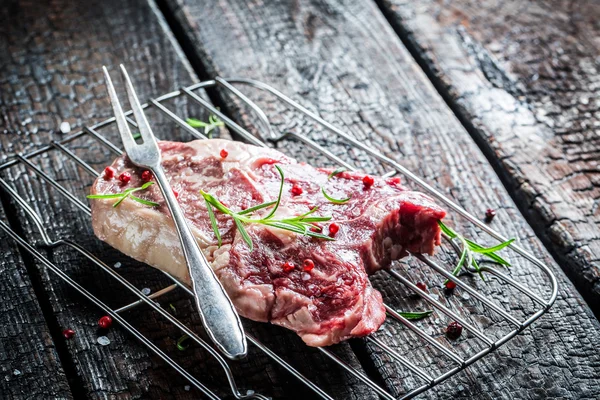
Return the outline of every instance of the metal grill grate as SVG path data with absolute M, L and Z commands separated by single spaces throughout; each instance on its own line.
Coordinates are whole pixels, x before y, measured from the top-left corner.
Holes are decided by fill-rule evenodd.
M 531 324 L 550 308 L 557 295 L 556 279 L 548 267 L 521 247 L 513 244 L 509 247 L 523 259 L 540 269 L 549 280 L 549 292 L 544 294 L 535 293 L 506 274 L 494 268 L 482 265 L 482 270 L 503 284 L 508 285 L 529 298 L 534 306 L 532 311 L 520 319 L 512 315 L 496 302 L 467 283 L 455 277 L 431 258 L 417 254 L 412 257 L 452 282 L 511 327 L 498 338 L 492 338 L 451 308 L 445 305 L 434 295 L 425 293 L 395 268 L 385 272 L 409 289 L 439 312 L 462 324 L 474 339 L 480 341 L 483 347 L 473 355 L 467 356 L 460 355 L 456 348 L 443 344 L 417 324 L 402 316 L 398 311 L 387 305 L 388 324 L 395 322 L 414 333 L 430 351 L 436 350 L 450 360 L 450 367 L 434 377 L 406 355 L 402 355 L 374 335 L 364 338 L 414 376 L 418 384 L 396 397 L 362 373 L 350 366 L 327 348 L 318 349 L 333 363 L 355 377 L 385 399 L 410 398 L 435 386 L 501 346 Z M 206 138 L 165 105 L 165 101 L 185 96 L 218 117 L 245 141 L 258 146 L 267 146 L 264 142 L 229 118 L 197 94 L 198 90 L 211 87 L 219 87 L 230 92 L 253 110 L 258 118 L 262 136 L 273 142 L 284 139 L 294 139 L 320 153 L 335 163 L 350 169 L 355 169 L 349 160 L 343 160 L 305 135 L 290 132 L 279 135 L 273 129 L 265 113 L 253 102 L 231 84 L 245 85 L 267 92 L 347 143 L 361 150 L 392 170 L 385 175 L 392 176 L 398 172 L 483 232 L 500 241 L 507 240 L 468 213 L 437 190 L 397 163 L 349 135 L 270 86 L 254 80 L 217 78 L 187 87 L 150 100 L 143 108 L 154 108 L 194 137 L 201 139 Z M 174 290 L 183 290 L 191 296 L 193 292 L 172 277 L 173 284 L 147 296 L 100 259 L 74 241 L 51 238 L 37 212 L 6 180 L 0 178 L 0 185 L 22 208 L 39 231 L 44 246 L 54 249 L 65 246 L 81 254 L 107 273 L 139 299 L 118 309 L 111 308 L 50 261 L 31 243 L 14 232 L 5 221 L 0 221 L 0 228 L 50 270 L 93 303 L 102 309 L 209 398 L 218 399 L 218 395 L 174 360 L 126 320 L 121 313 L 141 304 L 146 305 L 176 326 L 210 354 L 221 366 L 229 384 L 230 393 L 238 399 L 252 398 L 265 399 L 264 395 L 249 391 L 246 395 L 240 392 L 231 369 L 225 359 L 206 342 L 183 323 L 157 305 L 155 299 Z M 97 131 L 114 124 L 114 117 L 93 126 L 86 126 L 80 131 L 27 154 L 16 155 L 0 166 L 0 171 L 20 165 L 26 167 L 53 187 L 77 208 L 90 216 L 90 208 L 34 162 L 37 156 L 56 150 L 73 161 L 94 178 L 100 175 L 91 165 L 70 149 L 69 144 L 82 137 L 90 137 L 116 155 L 122 154 L 121 150 Z M 247 335 L 248 341 L 294 376 L 321 398 L 332 399 L 329 395 L 255 337 Z M 460 252 L 460 248 L 445 237 L 451 251 Z M 130 118 L 129 124 L 136 126 Z

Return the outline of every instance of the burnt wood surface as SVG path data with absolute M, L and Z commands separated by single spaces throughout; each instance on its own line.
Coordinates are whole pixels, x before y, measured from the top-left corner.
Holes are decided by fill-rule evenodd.
M 25 264 L 21 258 L 14 242 L 4 239 L 0 246 L 2 257 L 0 261 L 0 292 L 2 301 L 0 305 L 0 393 L 2 398 L 7 399 L 50 397 L 67 399 L 72 398 L 66 375 L 59 360 L 55 344 L 43 314 Z M 1 218 L 5 219 L 5 214 L 0 212 Z
M 535 231 L 551 251 L 597 315 L 600 311 L 600 213 L 598 209 L 600 187 L 598 162 L 600 158 L 598 85 L 600 81 L 599 47 L 600 27 L 597 22 L 600 15 L 600 5 L 595 1 L 487 1 L 381 0 L 389 20 L 423 66 L 446 99 L 484 150 Z
M 600 358 L 595 343 L 600 337 L 598 323 L 581 297 L 539 242 L 480 150 L 420 69 L 375 5 L 360 1 L 262 2 L 224 1 L 216 5 L 194 0 L 168 0 L 168 8 L 175 17 L 172 23 L 197 69 L 206 71 L 206 76 L 248 76 L 270 83 L 358 138 L 394 158 L 442 188 L 475 215 L 483 216 L 487 207 L 500 210 L 493 227 L 508 235 L 516 235 L 524 245 L 552 266 L 560 281 L 560 293 L 555 307 L 535 325 L 494 354 L 480 361 L 464 373 L 426 394 L 421 398 L 594 398 L 600 394 L 597 377 Z M 246 89 L 270 117 L 279 131 L 291 130 L 309 134 L 342 156 L 359 158 L 359 166 L 371 172 L 379 169 L 358 152 L 349 152 L 313 125 L 293 118 L 272 97 Z M 399 368 L 374 348 L 359 341 L 354 348 L 364 346 L 372 367 L 393 393 L 412 383 Z M 411 335 L 387 323 L 383 333 L 376 336 L 403 354 L 411 354 Z M 390 303 L 407 307 L 406 292 L 383 277 L 375 277 L 376 284 Z M 543 293 L 547 284 L 531 266 L 524 264 L 512 268 L 513 276 Z M 227 91 L 216 94 L 221 106 L 250 125 L 254 119 Z M 506 293 L 500 291 L 489 294 L 517 316 L 528 308 L 526 302 L 518 295 L 507 304 Z M 276 146 L 303 159 L 314 159 L 306 148 L 293 141 L 282 141 Z M 434 375 L 439 361 L 431 353 L 416 351 L 418 362 Z M 406 270 L 414 280 L 431 278 L 418 266 Z M 477 324 L 492 331 L 492 321 L 481 319 Z M 485 285 L 476 280 L 472 283 L 486 292 Z M 451 297 L 445 300 L 454 307 L 458 299 Z
M 175 85 L 192 80 L 192 75 L 182 62 L 157 18 L 158 14 L 144 2 L 63 2 L 11 1 L 2 5 L 2 74 L 2 158 L 13 152 L 24 152 L 32 150 L 64 136 L 59 130 L 60 123 L 67 120 L 74 129 L 85 123 L 109 117 L 110 112 L 102 84 L 100 66 L 126 62 L 143 83 L 138 86 L 143 94 L 171 89 Z M 38 297 L 47 310 L 45 316 L 62 351 L 60 361 L 71 374 L 72 392 L 75 398 L 100 398 L 163 397 L 168 393 L 184 392 L 184 382 L 170 373 L 170 369 L 150 356 L 142 346 L 119 329 L 114 329 L 106 335 L 113 341 L 110 346 L 102 347 L 96 343 L 96 321 L 102 313 L 29 258 L 29 270 L 40 283 Z M 78 237 L 88 223 L 54 192 L 46 187 L 40 188 L 40 181 L 21 169 L 11 169 L 3 174 L 32 204 L 45 223 L 52 238 L 56 239 L 70 229 L 72 237 Z M 98 283 L 98 288 L 119 301 L 127 301 L 118 287 L 98 273 L 84 273 L 94 267 L 74 257 L 71 263 L 60 255 L 43 251 L 45 255 L 81 281 Z M 44 157 L 47 171 L 54 167 L 65 172 L 60 179 L 78 184 L 85 176 L 77 169 L 63 161 L 64 157 L 52 153 Z M 51 398 L 51 392 L 37 394 L 31 382 L 12 379 L 10 383 L 18 390 L 13 398 Z M 31 240 L 39 238 L 35 229 L 22 218 L 24 234 Z M 64 328 L 73 328 L 77 335 L 68 342 L 59 335 Z M 60 367 L 37 376 L 40 385 L 46 375 L 61 375 Z M 0 396 L 12 398 L 9 390 Z M 20 209 L 12 204 L 11 214 Z M 2 238 L 13 246 L 15 242 Z
M 112 113 L 107 100 L 100 67 L 106 64 L 113 73 L 119 63 L 125 63 L 142 100 L 198 81 L 154 3 L 142 1 L 64 2 L 14 2 L 2 11 L 3 46 L 2 95 L 3 134 L 1 141 L 3 158 L 12 152 L 28 152 L 66 135 L 58 130 L 63 121 L 69 122 L 73 130 L 110 117 Z M 60 360 L 70 376 L 73 395 L 77 398 L 200 398 L 202 393 L 188 388 L 188 383 L 166 364 L 123 330 L 116 327 L 108 331 L 98 330 L 97 321 L 103 313 L 44 268 L 29 258 L 30 271 L 39 281 L 47 318 L 61 349 Z M 138 287 L 155 291 L 171 284 L 163 274 L 126 258 L 93 237 L 89 218 L 37 175 L 18 165 L 3 172 L 3 176 L 32 206 L 44 223 L 52 239 L 71 239 L 97 255 L 110 266 L 120 262 L 119 272 Z M 279 328 L 247 322 L 246 329 L 325 387 L 330 384 L 330 393 L 339 398 L 376 398 L 371 392 L 346 373 L 327 369 L 323 354 L 308 349 L 294 336 Z M 204 351 L 193 345 L 184 352 L 177 350 L 176 343 L 182 332 L 143 306 L 124 314 L 128 320 L 219 396 L 232 397 L 220 366 Z M 43 254 L 108 305 L 117 308 L 136 299 L 95 265 L 63 245 L 51 251 L 43 248 L 37 229 L 14 202 L 8 201 L 13 224 L 29 241 L 37 243 Z M 280 398 L 291 392 L 305 398 L 311 394 L 286 372 L 251 346 L 249 359 L 230 365 L 243 395 L 249 389 Z M 30 160 L 84 202 L 93 178 L 63 154 L 54 150 Z M 66 146 L 100 172 L 115 156 L 88 136 Z M 201 332 L 201 325 L 188 297 L 179 291 L 160 298 L 160 305 Z M 162 116 L 149 110 L 148 115 L 159 138 L 190 140 Z M 179 114 L 206 119 L 207 115 L 197 107 L 191 107 L 183 98 L 165 104 Z M 360 365 L 347 343 L 333 349 L 339 356 L 360 370 Z M 29 389 L 27 380 L 9 377 L 8 383 L 15 386 L 7 393 L 36 394 Z M 59 335 L 63 328 L 73 328 L 78 334 L 67 342 Z M 99 131 L 117 144 L 119 134 L 111 128 Z M 96 338 L 105 334 L 111 342 L 106 346 L 99 345 Z M 57 366 L 54 379 L 60 384 L 61 372 Z M 39 374 L 39 380 L 53 371 L 51 367 Z M 38 388 L 51 395 L 50 379 L 48 389 Z M 4 262 L 12 266 L 8 257 Z
M 217 75 L 253 77 L 272 84 L 346 130 L 429 179 L 478 216 L 489 207 L 500 209 L 493 227 L 508 235 L 517 235 L 523 245 L 552 266 L 559 279 L 559 298 L 549 314 L 506 346 L 421 398 L 597 398 L 600 393 L 597 377 L 600 363 L 598 323 L 574 288 L 540 244 L 481 152 L 426 78 L 372 2 L 222 2 L 218 5 L 170 0 L 161 7 L 201 79 Z M 172 90 L 198 80 L 153 1 L 40 2 L 8 1 L 0 12 L 0 60 L 1 158 L 12 152 L 29 151 L 65 136 L 57 130 L 61 122 L 69 121 L 74 129 L 111 116 L 99 67 L 105 63 L 113 72 L 121 61 L 126 64 L 142 99 Z M 186 381 L 119 327 L 99 332 L 95 323 L 103 313 L 23 253 L 23 262 L 8 239 L 0 262 L 3 306 L 0 321 L 9 325 L 0 327 L 1 357 L 8 353 L 9 366 L 2 360 L 0 398 L 36 397 L 37 393 L 60 398 L 199 398 L 200 392 L 186 389 Z M 126 258 L 94 239 L 88 217 L 29 170 L 17 166 L 2 174 L 34 208 L 45 223 L 52 238 L 74 239 L 110 264 L 121 262 L 119 272 L 139 287 L 156 291 L 169 283 L 160 273 Z M 374 393 L 340 370 L 289 332 L 272 326 L 247 322 L 246 328 L 336 398 L 375 399 Z M 135 299 L 89 262 L 63 246 L 52 251 L 44 249 L 35 228 L 15 203 L 4 198 L 11 224 L 50 259 L 114 308 Z M 229 393 L 219 366 L 203 351 L 192 345 L 185 353 L 174 349 L 180 333 L 155 313 L 141 307 L 124 315 L 140 330 L 223 397 Z M 310 391 L 252 347 L 248 360 L 231 364 L 242 393 L 249 388 L 276 398 L 312 398 Z M 416 382 L 373 345 L 357 340 L 334 347 L 333 351 L 356 368 L 366 370 L 396 395 Z M 358 166 L 374 173 L 385 171 L 363 154 L 348 149 L 312 125 L 294 117 L 270 97 L 252 91 L 278 131 L 290 130 L 312 135 L 340 155 L 356 159 Z M 53 151 L 32 160 L 83 201 L 92 178 L 63 155 Z M 446 298 L 437 287 L 441 283 L 413 262 L 397 266 L 412 280 L 424 280 L 451 308 L 468 310 L 476 316 L 472 321 L 492 336 L 505 328 L 494 318 L 479 317 L 485 310 L 460 294 Z M 446 365 L 437 356 L 419 346 L 415 336 L 388 322 L 377 337 L 400 352 L 420 357 L 417 363 L 433 374 Z M 373 278 L 387 302 L 400 309 L 424 308 L 408 291 L 382 275 Z M 464 277 L 516 315 L 523 316 L 532 308 L 520 295 L 510 297 L 494 283 L 487 284 Z M 88 137 L 68 145 L 99 171 L 114 156 Z M 200 326 L 187 297 L 175 292 L 159 300 L 162 306 L 200 331 Z M 214 92 L 210 96 L 223 110 L 251 127 L 255 119 L 226 93 Z M 531 265 L 516 263 L 511 274 L 537 291 L 547 293 L 546 283 Z M 159 137 L 190 140 L 158 114 L 148 113 Z M 287 153 L 317 163 L 328 163 L 296 142 L 287 140 L 275 145 Z M 206 118 L 206 114 L 182 99 L 168 105 L 180 115 Z M 447 320 L 436 315 L 422 324 L 440 341 Z M 470 338 L 457 344 L 457 349 L 472 353 L 477 347 Z M 78 332 L 74 340 L 64 341 L 59 332 L 69 326 Z M 13 321 L 20 321 L 29 329 L 15 339 Z M 102 347 L 95 340 L 103 334 L 112 342 Z M 117 135 L 113 129 L 100 131 L 116 141 Z M 30 361 L 28 368 L 12 367 Z

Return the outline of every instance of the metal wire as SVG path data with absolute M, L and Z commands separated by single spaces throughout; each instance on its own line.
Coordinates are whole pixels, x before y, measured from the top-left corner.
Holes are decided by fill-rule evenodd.
M 433 377 L 413 362 L 373 335 L 365 340 L 377 347 L 425 383 L 402 394 L 401 399 L 411 398 L 447 379 L 501 346 L 531 324 L 551 307 L 557 297 L 557 282 L 549 267 L 519 246 L 512 244 L 510 248 L 544 272 L 550 283 L 550 297 L 546 299 L 496 269 L 482 265 L 481 270 L 529 297 L 540 308 L 526 319 L 521 321 L 507 312 L 492 300 L 448 272 L 430 258 L 417 253 L 413 257 L 440 275 L 450 280 L 515 329 L 498 339 L 494 340 L 432 296 L 419 289 L 415 284 L 394 269 L 387 270 L 388 275 L 398 281 L 448 317 L 461 323 L 466 330 L 486 345 L 484 349 L 466 359 L 436 340 L 415 324 L 387 305 L 385 309 L 391 318 L 412 332 L 426 344 L 451 360 L 456 365 L 440 375 Z M 246 95 L 232 84 L 239 84 L 249 86 L 269 93 L 350 144 L 360 149 L 378 161 L 393 168 L 384 176 L 391 176 L 399 172 L 451 209 L 497 240 L 504 241 L 504 237 L 479 221 L 430 185 L 397 163 L 349 135 L 267 84 L 249 79 L 225 79 L 218 77 L 149 100 L 142 108 L 153 107 L 182 129 L 196 138 L 205 139 L 205 136 L 185 123 L 183 119 L 163 104 L 167 100 L 183 96 L 219 117 L 233 131 L 246 141 L 256 145 L 267 147 L 265 143 L 195 93 L 199 89 L 217 86 L 224 89 L 251 108 L 258 118 L 261 137 L 273 142 L 289 139 L 300 141 L 337 164 L 350 169 L 356 169 L 351 162 L 344 160 L 306 136 L 290 132 L 278 134 L 274 131 L 266 114 Z M 226 376 L 231 394 L 238 399 L 266 399 L 263 395 L 250 391 L 244 396 L 238 389 L 233 372 L 225 359 L 186 325 L 158 306 L 154 300 L 174 290 L 182 290 L 193 297 L 191 290 L 171 276 L 173 284 L 146 296 L 132 284 L 91 253 L 76 243 L 60 239 L 53 241 L 39 216 L 8 182 L 0 177 L 0 186 L 13 198 L 35 225 L 45 246 L 52 248 L 66 246 L 87 258 L 135 295 L 139 299 L 116 309 L 111 309 L 38 252 L 32 244 L 17 234 L 5 223 L 0 220 L 0 228 L 59 277 L 113 317 L 125 329 L 166 362 L 209 398 L 220 398 L 215 393 L 173 360 L 141 333 L 127 322 L 121 313 L 144 303 L 179 328 L 217 360 Z M 69 149 L 68 144 L 75 140 L 86 136 L 92 138 L 116 155 L 122 154 L 122 150 L 97 131 L 114 123 L 114 118 L 110 118 L 29 153 L 14 156 L 0 166 L 0 172 L 21 164 L 46 181 L 80 210 L 90 216 L 90 209 L 31 160 L 51 150 L 58 151 L 81 167 L 94 178 L 100 173 Z M 320 398 L 332 399 L 325 391 L 308 379 L 280 356 L 251 335 L 247 335 L 247 340 L 268 357 L 282 367 Z M 396 398 L 364 374 L 352 367 L 326 348 L 319 348 L 319 352 L 387 400 Z M 456 252 L 461 250 L 451 243 Z

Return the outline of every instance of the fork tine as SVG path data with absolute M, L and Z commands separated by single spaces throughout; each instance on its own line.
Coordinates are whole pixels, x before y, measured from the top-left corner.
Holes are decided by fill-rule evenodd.
M 152 142 L 156 143 L 156 140 L 152 132 L 144 113 L 138 98 L 136 94 L 128 74 L 122 63 L 120 67 L 125 83 L 126 90 L 132 110 L 134 115 L 141 135 L 144 142 Z
M 126 121 L 126 118 L 123 112 L 118 97 L 107 69 L 104 65 L 102 68 L 109 97 L 113 110 L 118 129 L 120 133 L 125 150 L 125 152 L 130 153 L 136 144 Z

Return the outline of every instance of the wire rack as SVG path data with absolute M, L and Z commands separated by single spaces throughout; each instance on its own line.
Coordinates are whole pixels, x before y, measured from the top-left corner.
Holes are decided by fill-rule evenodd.
M 499 335 L 490 336 L 464 315 L 441 301 L 438 296 L 422 291 L 396 267 L 383 272 L 450 320 L 458 321 L 467 331 L 470 339 L 479 341 L 482 347 L 476 353 L 466 356 L 460 353 L 460 346 L 454 346 L 437 339 L 421 325 L 406 318 L 397 310 L 386 304 L 388 320 L 384 326 L 393 323 L 414 333 L 427 351 L 436 351 L 447 359 L 449 367 L 434 376 L 408 354 L 402 354 L 376 335 L 363 339 L 414 377 L 417 384 L 407 390 L 391 393 L 364 373 L 352 367 L 328 348 L 318 349 L 333 365 L 339 367 L 385 399 L 411 398 L 435 386 L 469 366 L 507 342 L 545 313 L 554 302 L 557 294 L 557 282 L 551 270 L 542 262 L 521 247 L 513 243 L 510 248 L 515 254 L 537 268 L 549 283 L 547 293 L 537 293 L 512 278 L 510 273 L 482 264 L 482 270 L 498 284 L 506 285 L 531 300 L 531 311 L 519 318 L 513 315 L 502 305 L 465 280 L 455 277 L 434 258 L 414 253 L 408 262 L 428 266 L 430 271 L 456 283 L 457 287 L 510 328 Z M 249 390 L 245 394 L 239 389 L 229 363 L 210 345 L 184 323 L 162 308 L 157 302 L 160 297 L 174 290 L 179 290 L 193 296 L 189 288 L 169 276 L 173 283 L 149 295 L 145 294 L 112 267 L 74 241 L 52 238 L 34 207 L 5 179 L 0 178 L 0 185 L 24 211 L 39 233 L 42 243 L 35 243 L 20 236 L 8 224 L 0 219 L 0 228 L 47 268 L 91 302 L 102 309 L 126 330 L 209 398 L 218 399 L 217 393 L 179 364 L 162 349 L 128 322 L 122 313 L 143 304 L 177 327 L 211 355 L 220 365 L 229 387 L 221 390 L 228 390 L 237 399 L 255 398 L 266 399 L 264 395 Z M 307 135 L 291 132 L 279 134 L 273 128 L 266 114 L 247 96 L 237 88 L 243 86 L 267 93 L 351 146 L 360 150 L 389 170 L 386 177 L 399 173 L 475 227 L 478 232 L 485 233 L 497 241 L 506 241 L 504 237 L 467 212 L 436 189 L 402 166 L 322 118 L 267 84 L 251 79 L 225 79 L 217 77 L 149 100 L 143 107 L 155 109 L 195 138 L 207 139 L 202 133 L 191 127 L 165 104 L 171 100 L 184 97 L 218 117 L 241 139 L 259 147 L 286 139 L 295 140 L 321 154 L 336 164 L 354 170 L 352 160 L 343 159 Z M 75 140 L 84 137 L 90 138 L 116 155 L 122 154 L 122 150 L 98 131 L 114 124 L 114 117 L 100 123 L 90 126 L 29 153 L 11 156 L 0 168 L 0 172 L 21 165 L 50 185 L 82 212 L 90 216 L 89 206 L 68 190 L 36 164 L 36 158 L 48 152 L 56 151 L 78 164 L 90 177 L 90 184 L 100 173 L 68 146 Z M 52 249 L 67 247 L 85 257 L 93 264 L 114 278 L 116 285 L 121 285 L 138 299 L 119 308 L 111 308 L 52 262 L 39 249 L 40 245 Z M 227 91 L 255 113 L 259 127 L 259 135 L 254 135 L 220 111 L 198 94 L 199 90 L 214 87 Z M 248 333 L 247 340 L 275 363 L 282 367 L 320 398 L 331 399 L 330 395 L 306 377 L 276 352 Z M 452 251 L 460 253 L 460 247 L 445 236 L 446 247 Z M 128 122 L 135 127 L 135 122 L 128 118 Z

